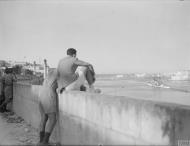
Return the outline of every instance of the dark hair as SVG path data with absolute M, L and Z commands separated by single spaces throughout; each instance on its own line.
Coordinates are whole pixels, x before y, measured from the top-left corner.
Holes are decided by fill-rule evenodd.
M 73 48 L 68 48 L 67 51 L 67 55 L 72 55 L 70 56 L 75 55 L 76 55 L 77 51 Z

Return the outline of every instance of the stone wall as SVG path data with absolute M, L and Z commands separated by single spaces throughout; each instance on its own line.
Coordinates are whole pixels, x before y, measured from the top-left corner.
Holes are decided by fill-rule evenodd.
M 141 145 L 176 145 L 178 140 L 190 140 L 190 108 L 187 106 L 183 106 L 175 104 L 133 99 L 125 97 L 117 97 L 105 95 L 81 92 L 79 91 L 74 91 L 70 92 L 65 92 L 59 96 L 59 121 L 58 121 L 51 140 L 59 141 L 63 144 L 93 145 L 102 144 L 106 145 L 110 144 Z M 38 108 L 38 93 L 41 86 L 18 84 L 14 84 L 14 95 L 13 108 L 15 112 L 33 126 L 38 128 L 40 119 L 40 116 Z

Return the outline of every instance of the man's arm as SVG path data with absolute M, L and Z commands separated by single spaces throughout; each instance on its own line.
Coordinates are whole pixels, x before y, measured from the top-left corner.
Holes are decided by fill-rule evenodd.
M 91 74 L 92 72 L 94 76 L 95 74 L 94 69 L 92 65 L 88 63 L 77 59 L 74 64 L 78 66 L 83 66 L 88 67 L 91 72 Z
M 74 63 L 75 65 L 79 66 L 83 66 L 88 67 L 92 66 L 92 65 L 88 63 L 77 59 Z

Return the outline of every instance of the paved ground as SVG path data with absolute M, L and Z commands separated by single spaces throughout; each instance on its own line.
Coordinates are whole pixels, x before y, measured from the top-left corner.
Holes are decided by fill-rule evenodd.
M 11 112 L 7 113 L 0 113 L 0 145 L 35 145 L 38 141 L 38 134 L 37 130 L 31 127 L 31 126 L 26 123 L 25 123 L 23 119 L 17 116 L 13 113 L 9 113 Z

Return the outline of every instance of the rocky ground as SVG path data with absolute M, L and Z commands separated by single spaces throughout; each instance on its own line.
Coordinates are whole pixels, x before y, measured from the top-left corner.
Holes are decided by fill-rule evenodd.
M 21 118 L 16 115 L 12 112 L 7 112 L 5 113 L 0 113 L 0 145 L 35 145 L 39 140 L 38 138 L 38 134 L 37 129 L 35 129 L 29 125 Z

